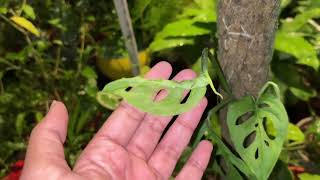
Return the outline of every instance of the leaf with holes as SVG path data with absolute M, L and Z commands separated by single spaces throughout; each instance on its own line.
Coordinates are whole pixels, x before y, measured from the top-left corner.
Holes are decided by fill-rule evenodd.
M 106 85 L 102 91 L 97 94 L 97 99 L 100 104 L 108 108 L 112 109 L 116 108 L 121 100 L 124 100 L 135 107 L 143 111 L 156 115 L 161 115 L 166 116 L 173 115 L 177 115 L 190 110 L 193 107 L 197 105 L 204 96 L 206 92 L 206 86 L 209 85 L 216 94 L 222 97 L 215 89 L 207 70 L 207 64 L 209 57 L 209 53 L 208 49 L 204 49 L 202 57 L 202 74 L 193 80 L 189 80 L 181 82 L 176 82 L 169 80 L 149 80 L 141 77 L 125 78 L 114 81 Z M 154 97 L 162 90 L 166 90 L 168 94 L 165 98 L 159 101 L 154 101 Z M 181 103 L 183 94 L 188 90 L 191 92 L 185 103 Z
M 247 165 L 254 172 L 258 179 L 263 180 L 267 179 L 276 163 L 281 151 L 285 139 L 287 134 L 288 123 L 288 119 L 285 108 L 281 102 L 278 86 L 272 82 L 268 82 L 262 89 L 257 99 L 257 100 L 248 96 L 234 102 L 229 105 L 227 116 L 227 122 L 230 134 L 230 137 L 236 150 Z M 271 137 L 266 128 L 267 121 L 271 122 L 275 131 L 275 135 Z

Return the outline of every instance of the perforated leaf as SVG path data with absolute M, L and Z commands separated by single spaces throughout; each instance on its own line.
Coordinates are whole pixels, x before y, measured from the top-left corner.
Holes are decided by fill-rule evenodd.
M 202 74 L 195 79 L 181 82 L 177 82 L 169 80 L 149 80 L 141 77 L 125 78 L 114 81 L 106 85 L 102 91 L 97 94 L 97 100 L 104 106 L 111 109 L 116 108 L 121 100 L 124 100 L 135 107 L 143 111 L 156 115 L 161 115 L 166 116 L 173 115 L 177 115 L 190 110 L 193 107 L 197 105 L 204 96 L 206 91 L 206 86 L 210 85 L 212 89 L 217 95 L 222 96 L 215 90 L 207 70 L 208 53 L 208 49 L 204 49 L 202 57 Z M 159 101 L 154 101 L 154 97 L 162 90 L 166 90 L 168 94 L 165 98 Z M 185 102 L 181 103 L 183 95 L 187 90 L 190 90 L 190 94 Z
M 190 109 L 196 105 L 202 98 L 205 95 L 207 83 L 208 85 L 207 79 L 203 76 L 201 76 L 194 81 L 189 80 L 179 83 L 168 80 L 148 80 L 141 77 L 127 78 L 121 79 L 110 83 L 100 92 L 98 96 L 106 97 L 116 99 L 122 99 L 122 98 L 130 104 L 139 109 L 146 112 L 157 115 L 173 115 L 180 114 Z M 154 97 L 159 91 L 164 89 L 168 92 L 168 96 L 164 99 L 160 101 L 155 102 Z M 191 90 L 190 95 L 185 103 L 181 104 L 180 105 L 181 99 L 185 90 Z M 108 107 L 115 108 L 117 104 L 110 105 L 109 103 Z M 127 91 L 128 88 L 132 88 L 132 91 Z M 102 102 L 105 103 L 106 101 Z
M 284 107 L 280 100 L 279 90 L 276 84 L 269 82 L 262 88 L 257 100 L 248 96 L 234 102 L 229 105 L 227 116 L 227 122 L 230 134 L 230 137 L 236 150 L 247 165 L 255 174 L 259 180 L 265 180 L 267 179 L 276 163 L 281 151 L 285 139 L 287 134 L 288 122 L 288 118 Z M 267 121 L 271 122 L 275 131 L 274 137 L 270 136 L 266 127 Z

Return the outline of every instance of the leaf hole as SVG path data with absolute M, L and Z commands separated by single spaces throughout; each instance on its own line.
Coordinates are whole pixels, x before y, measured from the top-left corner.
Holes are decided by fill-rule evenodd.
M 266 133 L 270 140 L 274 140 L 276 137 L 276 133 L 277 133 L 271 120 L 270 121 L 267 117 L 263 117 L 263 126 Z
M 265 103 L 262 103 L 257 106 L 260 108 L 265 108 L 270 107 L 270 105 Z
M 249 119 L 254 115 L 254 112 L 252 111 L 248 111 L 250 112 L 247 112 L 239 117 L 236 121 L 236 125 L 240 125 L 247 121 Z
M 258 123 L 257 124 L 256 122 L 255 127 L 258 127 Z
M 269 148 L 269 142 L 265 140 L 264 141 L 267 147 L 268 146 Z
M 180 103 L 181 104 L 182 104 L 186 103 L 190 95 L 190 90 L 185 97 L 184 97 Z
M 248 148 L 252 143 L 255 139 L 256 135 L 256 131 L 251 132 L 248 136 L 247 135 L 243 142 L 243 146 L 244 148 Z
M 125 91 L 128 92 L 133 88 L 130 86 L 126 88 Z
M 218 164 L 219 165 L 221 170 L 224 175 L 228 174 L 227 173 L 226 166 L 225 167 L 225 162 L 222 156 L 218 155 L 216 158 L 216 160 Z
M 258 159 L 259 157 L 259 149 L 257 148 L 255 152 L 255 159 Z
M 159 102 L 165 99 L 167 96 L 169 92 L 165 89 L 160 89 L 160 90 L 156 92 L 154 96 L 154 100 L 157 102 Z

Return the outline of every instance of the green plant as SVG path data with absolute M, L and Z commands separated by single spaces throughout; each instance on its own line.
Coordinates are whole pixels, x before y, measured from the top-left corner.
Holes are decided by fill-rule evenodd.
M 251 178 L 258 179 L 267 179 L 276 163 L 280 153 L 287 134 L 288 122 L 287 112 L 281 102 L 279 90 L 276 84 L 268 82 L 262 90 L 256 101 L 251 97 L 245 97 L 239 100 L 232 100 L 228 106 L 227 122 L 229 130 L 236 152 L 240 155 L 241 159 L 229 154 L 232 154 L 220 140 L 218 140 L 220 150 L 226 158 L 230 158 L 230 162 L 239 162 L 235 166 L 239 169 L 245 169 L 242 173 Z M 202 71 L 201 75 L 196 79 L 179 83 L 168 80 L 148 80 L 138 77 L 117 80 L 106 85 L 104 89 L 97 96 L 99 102 L 107 107 L 115 108 L 122 99 L 143 111 L 153 114 L 167 116 L 180 114 L 189 110 L 202 100 L 207 86 L 209 83 L 214 93 L 220 96 L 216 91 L 213 85 L 207 69 L 207 61 L 212 56 L 206 48 L 201 56 Z M 161 90 L 169 91 L 167 97 L 158 102 L 154 102 L 152 97 Z M 184 104 L 180 104 L 181 99 L 179 98 L 185 90 L 191 90 L 190 95 Z M 272 124 L 276 133 L 272 138 L 267 131 L 266 126 L 267 121 Z M 247 113 L 251 113 L 250 117 L 243 118 Z M 223 84 L 227 81 L 221 77 Z M 260 169 L 256 170 L 257 165 Z

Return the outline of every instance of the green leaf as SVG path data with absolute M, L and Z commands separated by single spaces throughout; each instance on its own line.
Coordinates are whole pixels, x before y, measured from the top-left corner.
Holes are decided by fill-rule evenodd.
M 301 173 L 303 174 L 299 174 L 298 176 L 300 180 L 319 180 L 320 179 L 320 175 L 318 174 L 313 174 L 305 173 Z
M 308 88 L 304 89 L 297 88 L 293 87 L 289 87 L 289 89 L 295 96 L 304 101 L 309 101 L 311 97 L 312 98 L 317 96 L 317 93 L 315 89 Z
M 82 76 L 86 77 L 88 79 L 97 79 L 97 75 L 93 68 L 89 66 L 85 66 L 82 71 L 82 73 L 81 71 Z
M 0 14 L 6 14 L 7 12 L 8 11 L 6 7 L 0 7 Z
M 202 74 L 195 79 L 181 82 L 176 82 L 169 80 L 148 80 L 141 77 L 125 78 L 111 82 L 104 87 L 104 89 L 97 94 L 97 99 L 100 104 L 108 108 L 112 109 L 116 108 L 121 100 L 124 100 L 135 107 L 143 111 L 156 115 L 168 116 L 177 115 L 190 110 L 193 107 L 197 105 L 206 93 L 206 87 L 208 84 L 217 95 L 221 96 L 215 89 L 207 70 L 208 56 L 208 49 L 205 49 L 202 54 Z M 168 94 L 165 98 L 160 101 L 154 101 L 154 97 L 162 90 L 166 90 Z M 185 103 L 181 103 L 183 93 L 188 90 L 190 90 L 190 94 Z
M 130 104 L 139 109 L 145 112 L 148 112 L 155 115 L 162 115 L 167 116 L 172 115 L 176 115 L 180 114 L 189 110 L 193 107 L 198 104 L 205 94 L 208 81 L 205 76 L 199 76 L 196 80 L 192 80 L 184 81 L 180 83 L 168 80 L 148 80 L 141 77 L 128 78 L 124 78 L 110 83 L 106 85 L 102 91 L 98 93 L 98 100 L 103 106 L 108 107 L 114 108 L 119 104 L 112 104 L 115 102 L 112 100 L 118 100 L 123 99 Z M 154 96 L 161 90 L 166 90 L 168 93 L 167 97 L 160 101 L 154 102 Z M 191 90 L 190 95 L 188 99 L 184 104 L 180 104 L 182 95 L 187 90 Z M 127 88 L 132 88 L 132 91 L 126 91 Z M 111 103 L 105 100 L 107 99 L 112 99 Z
M 25 3 L 22 9 L 24 13 L 25 13 L 27 17 L 31 18 L 33 21 L 36 17 L 35 13 L 33 9 L 30 5 L 26 4 Z
M 294 124 L 290 123 L 289 123 L 287 136 L 287 140 L 293 141 L 298 143 L 303 142 L 304 142 L 305 138 L 305 135 L 304 134 L 299 127 Z
M 281 0 L 281 8 L 284 8 L 288 6 L 291 2 L 291 0 Z
M 281 27 L 281 31 L 286 32 L 292 32 L 297 31 L 303 27 L 308 21 L 310 19 L 315 18 L 319 18 L 320 16 L 320 8 L 314 8 L 297 15 L 292 21 L 284 21 Z
M 194 24 L 195 22 L 194 20 L 186 19 L 181 19 L 181 20 L 170 23 L 165 26 L 163 30 L 156 35 L 156 39 L 170 37 L 177 37 L 196 36 L 208 34 L 212 31 L 211 30 Z
M 294 125 L 296 124 L 289 123 L 288 128 L 286 139 L 286 140 L 293 141 L 299 143 L 303 142 L 305 139 L 305 137 L 303 133 L 298 126 Z M 266 124 L 266 128 L 268 131 L 267 133 L 270 135 L 275 137 L 276 135 L 276 131 L 271 121 L 267 121 Z
M 218 135 L 213 131 L 213 129 L 212 125 L 209 125 L 209 128 L 211 136 L 208 138 L 211 139 L 215 144 L 216 142 L 217 148 L 218 148 L 216 153 L 215 156 L 219 155 L 223 157 L 228 167 L 232 167 L 234 166 L 236 167 L 250 179 L 255 180 L 257 179 L 254 173 L 245 162 L 232 153 L 229 148 L 225 145 Z M 226 177 L 231 177 L 229 176 L 235 177 L 239 177 L 234 171 L 232 169 L 233 173 Z M 220 167 L 221 169 L 221 165 L 219 165 Z
M 145 10 L 151 2 L 151 0 L 138 0 L 140 1 L 135 1 L 133 11 L 132 10 L 133 18 L 134 18 L 133 21 L 137 20 L 137 19 L 142 17 Z
M 194 44 L 194 40 L 189 38 L 166 38 L 164 39 L 157 39 L 151 43 L 148 49 L 153 52 L 155 52 L 170 48 L 180 47 L 181 46 L 190 45 Z
M 26 126 L 25 122 L 26 124 L 25 120 L 26 114 L 24 113 L 19 113 L 17 116 L 15 124 L 16 132 L 18 135 L 18 136 L 22 136 L 22 134 L 25 126 Z
M 214 10 L 216 5 L 216 0 L 194 0 L 195 3 L 202 9 L 209 9 Z
M 313 68 L 317 71 L 319 67 L 319 60 L 317 57 L 317 53 L 313 46 L 307 41 L 304 38 L 297 35 L 283 32 L 282 33 L 281 31 L 276 33 L 275 45 L 275 49 L 289 54 L 292 55 L 297 58 L 297 63 L 309 66 Z
M 280 99 L 280 93 L 277 85 L 269 81 L 262 89 L 256 101 L 253 98 L 248 96 L 241 99 L 230 104 L 228 108 L 227 118 L 227 122 L 230 134 L 230 137 L 234 145 L 236 150 L 247 165 L 255 174 L 259 180 L 265 180 L 267 179 L 276 163 L 281 151 L 283 143 L 286 138 L 288 125 L 288 117 L 285 109 Z M 265 125 L 267 121 L 271 121 L 276 133 L 274 138 L 269 136 Z

